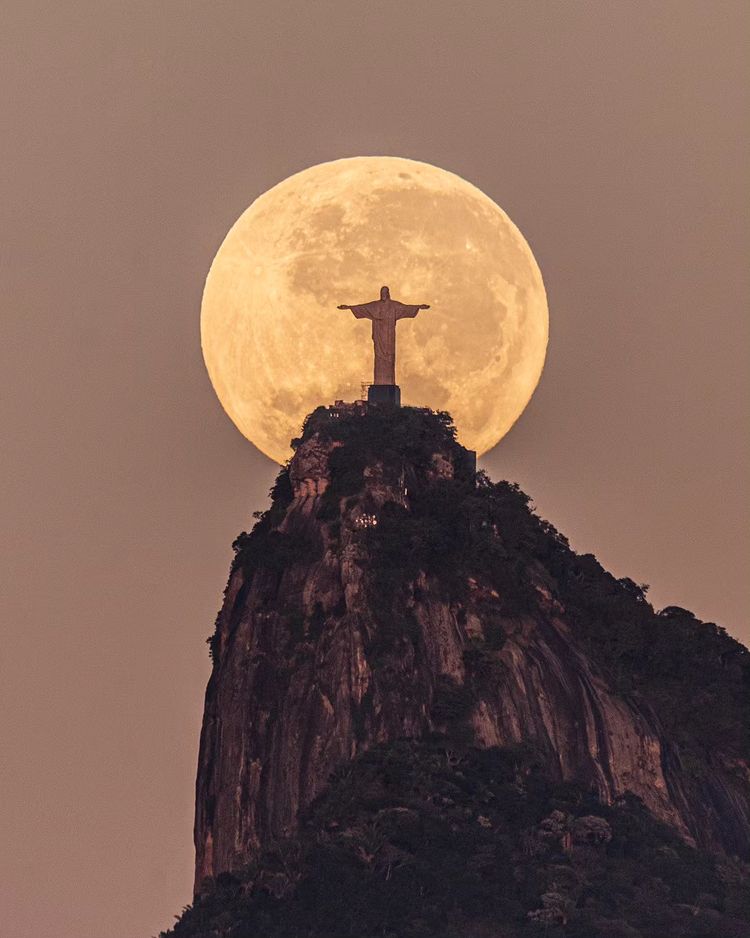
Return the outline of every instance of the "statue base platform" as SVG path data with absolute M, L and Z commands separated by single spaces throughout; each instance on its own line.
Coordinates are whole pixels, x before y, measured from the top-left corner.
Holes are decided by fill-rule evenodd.
M 396 385 L 373 384 L 368 387 L 368 403 L 373 404 L 389 404 L 393 406 L 400 407 L 401 403 L 400 394 L 400 387 Z

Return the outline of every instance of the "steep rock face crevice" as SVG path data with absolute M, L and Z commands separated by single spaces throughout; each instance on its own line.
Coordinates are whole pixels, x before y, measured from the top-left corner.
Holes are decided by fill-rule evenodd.
M 198 768 L 195 831 L 197 892 L 204 880 L 243 866 L 263 848 L 295 831 L 299 816 L 327 786 L 331 773 L 363 750 L 397 739 L 443 733 L 456 748 L 533 744 L 553 776 L 590 785 L 604 804 L 631 792 L 687 840 L 714 850 L 747 851 L 750 835 L 744 762 L 717 752 L 699 774 L 687 772 L 675 742 L 668 738 L 654 708 L 639 693 L 619 693 L 585 648 L 555 576 L 541 561 L 514 553 L 515 519 L 484 512 L 478 496 L 465 495 L 480 507 L 465 522 L 456 498 L 475 489 L 471 460 L 441 424 L 434 430 L 431 415 L 397 416 L 412 425 L 389 427 L 385 416 L 357 414 L 342 421 L 320 411 L 308 424 L 287 472 L 279 477 L 272 505 L 251 534 L 241 536 L 211 645 L 214 665 L 207 690 Z M 390 435 L 366 435 L 376 418 Z M 431 556 L 445 557 L 444 569 L 427 569 Z M 516 583 L 523 581 L 524 594 L 515 597 Z

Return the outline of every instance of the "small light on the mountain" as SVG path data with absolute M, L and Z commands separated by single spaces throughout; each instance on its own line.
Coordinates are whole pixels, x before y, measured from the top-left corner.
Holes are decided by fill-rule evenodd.
M 369 528 L 377 526 L 377 516 L 374 514 L 368 513 L 364 513 L 356 517 L 354 524 L 357 528 Z

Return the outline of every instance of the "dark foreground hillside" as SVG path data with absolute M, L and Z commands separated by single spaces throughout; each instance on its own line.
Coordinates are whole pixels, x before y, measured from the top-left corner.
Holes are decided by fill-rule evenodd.
M 580 785 L 549 782 L 531 751 L 499 749 L 457 751 L 445 738 L 420 741 L 401 741 L 366 752 L 338 771 L 325 795 L 314 804 L 298 837 L 277 843 L 243 871 L 220 876 L 214 890 L 186 911 L 172 934 L 177 938 L 223 936 L 242 938 L 517 938 L 575 938 L 745 938 L 750 932 L 747 868 L 736 860 L 714 858 L 689 847 L 665 825 L 656 822 L 637 799 L 627 796 L 606 807 Z
M 235 559 L 210 646 L 214 669 L 207 689 L 196 792 L 196 898 L 172 934 L 210 938 L 461 936 L 488 938 L 522 935 L 646 938 L 750 936 L 750 913 L 740 898 L 747 893 L 750 832 L 748 749 L 750 655 L 721 629 L 676 606 L 656 612 L 647 601 L 647 587 L 609 575 L 591 555 L 578 555 L 551 525 L 537 517 L 519 487 L 474 473 L 471 455 L 457 443 L 449 416 L 420 409 L 320 408 L 308 418 L 290 464 L 278 474 L 269 509 L 235 543 Z

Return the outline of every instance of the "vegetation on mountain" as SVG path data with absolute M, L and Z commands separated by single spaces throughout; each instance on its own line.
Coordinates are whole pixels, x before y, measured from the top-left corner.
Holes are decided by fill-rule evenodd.
M 607 573 L 592 554 L 578 554 L 553 526 L 539 517 L 518 485 L 474 472 L 471 457 L 459 444 L 449 415 L 416 408 L 381 409 L 335 417 L 322 407 L 308 417 L 295 447 L 316 439 L 329 448 L 330 483 L 318 505 L 317 524 L 276 530 L 293 498 L 289 467 L 282 468 L 271 491 L 271 506 L 234 542 L 235 560 L 249 585 L 257 574 L 276 577 L 340 548 L 339 532 L 352 505 L 363 497 L 373 465 L 395 490 L 409 495 L 378 506 L 377 525 L 350 532 L 366 567 L 373 635 L 365 649 L 369 668 L 386 673 L 409 643 L 421 641 L 410 608 L 426 578 L 439 597 L 461 610 L 478 583 L 492 599 L 482 611 L 483 636 L 473 638 L 463 654 L 468 680 L 460 685 L 443 675 L 436 681 L 430 714 L 444 735 L 377 746 L 341 768 L 307 813 L 299 834 L 273 845 L 245 869 L 219 875 L 212 890 L 187 908 L 172 933 L 177 938 L 428 938 L 683 938 L 737 938 L 750 934 L 747 866 L 741 861 L 694 850 L 629 795 L 608 807 L 582 786 L 552 781 L 532 748 L 474 750 L 466 729 L 479 690 L 498 680 L 499 656 L 511 623 L 562 613 L 587 661 L 611 690 L 654 716 L 671 759 L 678 760 L 699 802 L 702 781 L 717 763 L 737 774 L 750 756 L 750 653 L 723 630 L 676 606 L 656 611 L 647 598 L 648 586 Z M 298 638 L 319 636 L 325 618 L 317 605 L 317 621 L 289 626 Z M 436 471 L 435 453 L 444 455 L 454 473 Z
M 733 757 L 750 757 L 750 652 L 714 623 L 703 623 L 690 612 L 674 606 L 656 612 L 647 599 L 648 587 L 608 573 L 591 554 L 576 554 L 565 537 L 533 511 L 530 498 L 513 482 L 492 482 L 485 473 L 469 471 L 470 457 L 457 441 L 450 415 L 422 408 L 376 409 L 362 415 L 348 414 L 332 420 L 324 407 L 309 414 L 296 447 L 316 434 L 322 441 L 342 443 L 330 454 L 331 484 L 324 497 L 324 519 L 335 524 L 340 520 L 341 500 L 363 490 L 365 468 L 379 461 L 386 475 L 408 474 L 409 507 L 391 501 L 381 509 L 378 526 L 361 532 L 377 602 L 373 606 L 384 628 L 408 629 L 408 617 L 403 616 L 403 591 L 421 570 L 435 578 L 445 596 L 457 602 L 465 598 L 470 578 L 482 580 L 499 594 L 499 611 L 511 617 L 534 613 L 539 603 L 538 584 L 541 579 L 553 597 L 564 607 L 581 643 L 614 688 L 624 695 L 638 694 L 650 703 L 666 731 L 683 750 L 698 774 L 706 768 L 702 765 L 716 748 Z M 271 491 L 271 505 L 250 534 L 242 533 L 235 542 L 236 561 L 250 573 L 259 568 L 281 570 L 294 562 L 309 562 L 320 554 L 321 546 L 304 530 L 286 534 L 273 530 L 292 498 L 288 467 L 282 468 Z M 445 452 L 460 467 L 454 478 L 427 480 L 434 452 Z
M 336 772 L 326 793 L 311 806 L 298 836 L 274 845 L 246 869 L 219 876 L 214 890 L 187 908 L 171 934 L 175 938 L 504 938 L 738 938 L 748 934 L 750 911 L 742 885 L 748 870 L 736 861 L 718 860 L 687 846 L 670 829 L 656 822 L 636 799 L 627 796 L 611 807 L 600 804 L 593 794 L 576 785 L 549 782 L 532 748 L 458 750 L 445 737 L 400 741 L 365 752 Z

